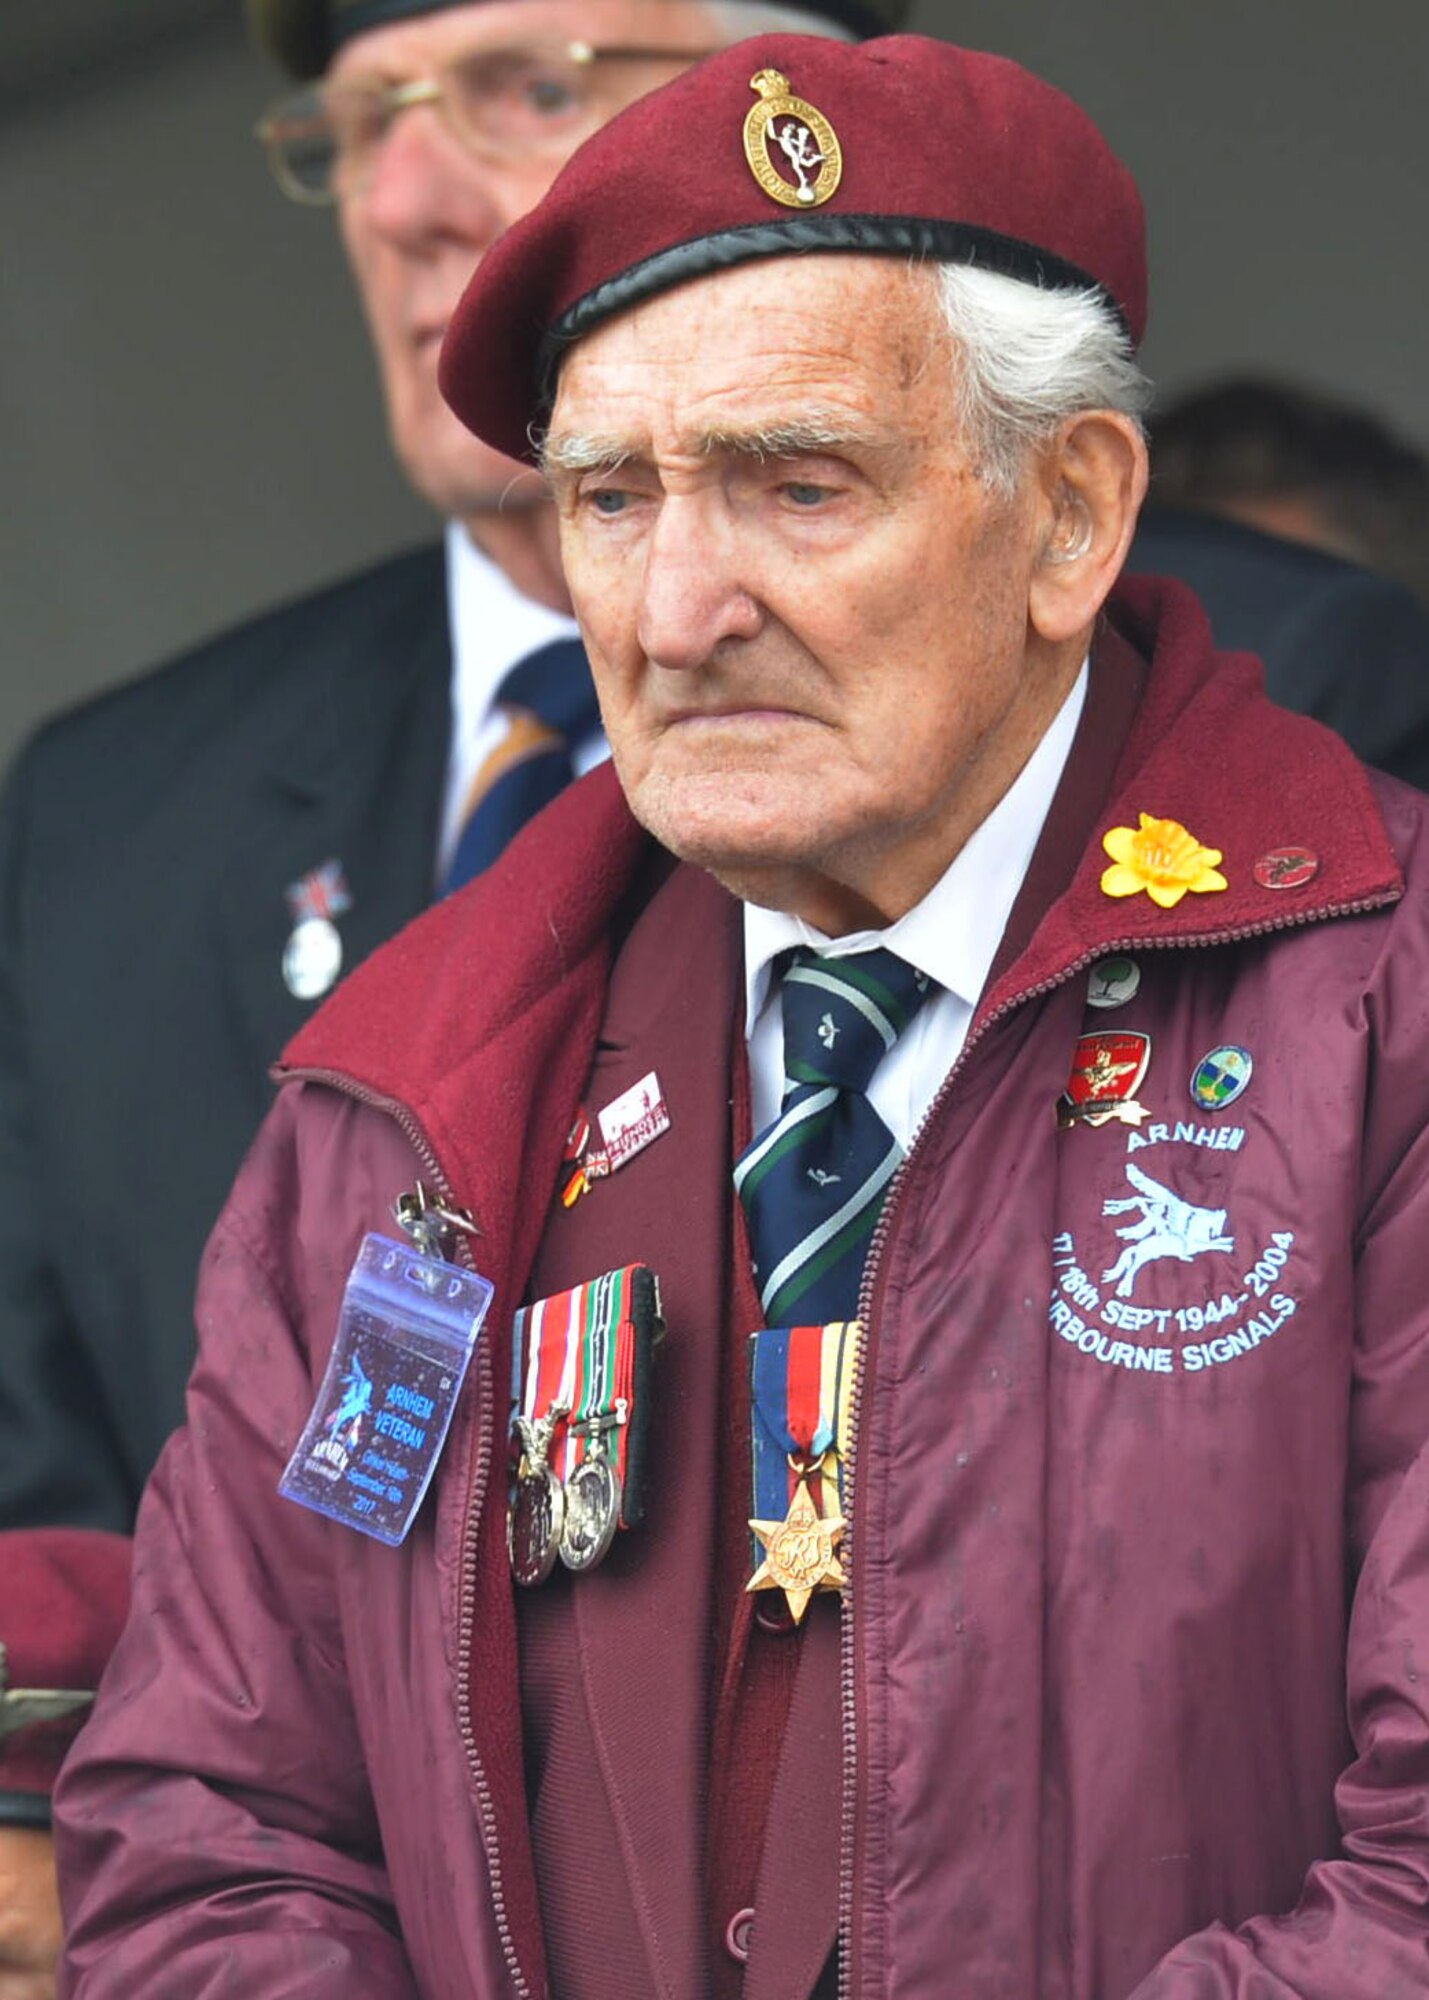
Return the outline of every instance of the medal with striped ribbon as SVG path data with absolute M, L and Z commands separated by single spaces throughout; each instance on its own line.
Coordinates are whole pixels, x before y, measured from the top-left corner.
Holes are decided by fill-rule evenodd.
M 852 1391 L 860 1334 L 857 1320 L 825 1325 L 764 1329 L 751 1336 L 751 1379 L 754 1533 L 759 1564 L 746 1589 L 783 1589 L 794 1621 L 800 1622 L 815 1591 L 840 1589 L 844 1576 L 838 1553 L 844 1530 L 843 1477 L 851 1442 Z
M 617 1528 L 633 1526 L 643 1511 L 641 1462 L 648 1419 L 648 1387 L 653 1351 L 661 1327 L 657 1281 L 647 1267 L 632 1264 L 519 1310 L 513 1321 L 512 1428 L 514 1466 L 508 1521 L 508 1544 L 516 1580 L 530 1584 L 545 1581 L 557 1559 L 576 1572 L 593 1568 L 607 1554 Z

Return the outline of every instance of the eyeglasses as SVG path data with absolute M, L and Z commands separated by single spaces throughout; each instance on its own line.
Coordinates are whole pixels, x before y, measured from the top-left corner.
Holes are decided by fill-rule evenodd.
M 641 93 L 628 66 L 651 62 L 690 64 L 715 51 L 642 47 L 595 47 L 583 42 L 533 43 L 485 48 L 459 56 L 440 66 L 432 76 L 397 82 L 319 83 L 279 103 L 256 128 L 279 186 L 291 199 L 324 205 L 361 190 L 396 119 L 403 111 L 419 105 L 435 106 L 453 137 L 470 153 L 485 160 L 561 158 Z

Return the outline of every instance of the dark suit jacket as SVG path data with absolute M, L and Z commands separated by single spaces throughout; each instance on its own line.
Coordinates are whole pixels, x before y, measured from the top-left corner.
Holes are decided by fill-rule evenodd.
M 292 923 L 284 890 L 329 858 L 341 861 L 354 902 L 339 922 L 348 969 L 430 901 L 450 723 L 450 657 L 442 551 L 409 554 L 261 619 L 46 726 L 20 756 L 0 805 L 0 1526 L 71 1523 L 129 1529 L 141 1486 L 180 1410 L 194 1345 L 192 1299 L 198 1256 L 269 1097 L 266 1068 L 312 1008 L 289 995 L 279 966 Z
M 1174 576 L 1191 585 L 1208 611 L 1218 646 L 1259 654 L 1271 698 L 1335 728 L 1364 760 L 1422 787 L 1429 787 L 1429 612 L 1407 588 L 1326 553 L 1217 517 L 1152 508 L 1141 518 L 1128 566 L 1133 571 Z

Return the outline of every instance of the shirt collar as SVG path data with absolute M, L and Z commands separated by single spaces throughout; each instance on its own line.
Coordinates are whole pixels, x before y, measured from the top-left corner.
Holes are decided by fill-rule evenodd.
M 883 946 L 975 1009 L 1070 754 L 1086 695 L 1089 668 L 1085 660 L 1075 683 L 1016 780 L 922 900 L 884 931 L 868 930 L 832 939 L 791 914 L 748 903 L 744 907 L 746 1035 L 750 1034 L 769 994 L 774 960 L 787 949 L 803 946 L 840 958 Z
M 475 543 L 461 522 L 451 521 L 446 530 L 448 605 L 453 661 L 453 709 L 457 735 L 479 727 L 504 676 L 517 661 L 553 640 L 579 635 L 574 620 L 524 596 L 494 561 Z

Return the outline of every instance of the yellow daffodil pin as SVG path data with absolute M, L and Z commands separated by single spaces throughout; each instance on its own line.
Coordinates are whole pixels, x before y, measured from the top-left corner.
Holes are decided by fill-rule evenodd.
M 1202 846 L 1181 823 L 1141 813 L 1139 828 L 1116 827 L 1104 834 L 1103 845 L 1114 864 L 1103 872 L 1100 885 L 1105 894 L 1120 898 L 1144 891 L 1159 907 L 1173 909 L 1187 893 L 1221 892 L 1228 887 L 1225 876 L 1218 871 L 1223 852 Z

